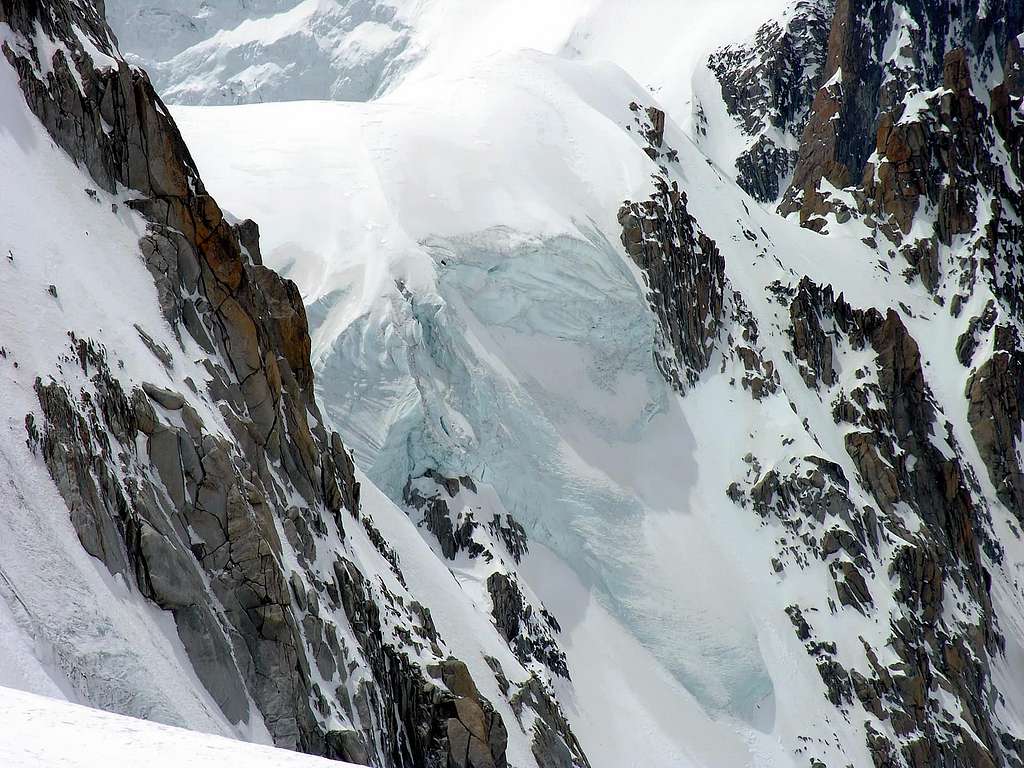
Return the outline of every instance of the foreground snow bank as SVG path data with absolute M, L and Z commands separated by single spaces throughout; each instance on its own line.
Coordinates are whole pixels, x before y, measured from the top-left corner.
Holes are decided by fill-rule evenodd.
M 342 768 L 347 764 L 173 727 L 111 713 L 0 686 L 0 719 L 4 724 L 4 738 L 0 740 L 0 764 L 9 768 L 48 766 L 55 768 L 92 768 L 96 766 L 146 765 L 150 768 L 176 768 L 187 764 L 193 768 L 213 767 L 222 768 L 314 768 L 318 766 Z
M 613 61 L 658 95 L 678 120 L 689 115 L 690 74 L 715 46 L 743 38 L 787 5 L 786 0 L 717 0 L 655 0 L 629 5 L 617 0 L 563 0 L 557 4 L 533 0 L 492 0 L 485 4 L 463 0 L 249 0 L 107 0 L 107 15 L 125 54 L 147 69 L 162 97 L 169 103 L 203 105 L 322 99 L 368 102 L 385 96 L 406 83 L 420 87 L 435 74 L 471 73 L 483 62 L 502 53 L 535 50 L 571 59 Z

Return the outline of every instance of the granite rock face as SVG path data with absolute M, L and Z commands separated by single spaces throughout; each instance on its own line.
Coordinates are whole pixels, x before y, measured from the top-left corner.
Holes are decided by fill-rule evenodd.
M 994 333 L 994 347 L 992 355 L 972 373 L 968 380 L 965 393 L 969 403 L 968 415 L 974 439 L 1000 500 L 1020 518 L 1024 512 L 1024 473 L 1021 468 L 1019 447 L 1024 423 L 1024 358 L 1017 329 L 1011 326 L 998 326 Z
M 639 202 L 625 201 L 618 212 L 622 245 L 629 256 L 644 273 L 648 289 L 648 301 L 659 319 L 664 338 L 661 344 L 657 362 L 664 375 L 677 387 L 693 383 L 709 364 L 722 321 L 726 288 L 723 260 L 715 243 L 700 228 L 688 211 L 686 193 L 662 171 L 652 174 L 653 190 L 649 198 Z M 664 113 L 654 107 L 643 110 L 636 104 L 630 104 L 638 130 L 647 145 L 643 149 L 655 163 L 673 163 L 676 153 L 663 142 Z
M 736 159 L 737 183 L 750 195 L 763 202 L 775 202 L 784 190 L 797 162 L 800 137 L 809 117 L 809 106 L 815 92 L 823 80 L 824 53 L 834 1 L 830 0 L 802 0 L 793 6 L 785 19 L 769 21 L 759 28 L 750 44 L 730 45 L 716 51 L 709 57 L 708 64 L 720 84 L 722 96 L 729 113 L 735 117 L 748 141 L 746 146 Z
M 1024 249 L 1019 221 L 1022 210 L 1019 182 L 1022 136 L 1015 113 L 1021 102 L 1021 33 L 1024 28 L 1024 10 L 1017 4 L 947 3 L 905 7 L 897 3 L 841 4 L 837 7 L 827 48 L 831 83 L 816 94 L 794 182 L 779 209 L 783 214 L 799 210 L 801 223 L 813 229 L 827 229 L 828 223 L 862 216 L 867 241 L 883 244 L 906 261 L 905 279 L 918 279 L 957 318 L 969 296 L 991 292 L 982 313 L 972 318 L 956 349 L 963 366 L 976 366 L 967 387 L 968 415 L 977 447 L 1002 498 L 1019 517 L 1021 498 L 1012 492 L 1015 462 L 1008 457 L 1019 438 L 1016 415 L 1021 405 L 1005 373 L 1019 354 L 1020 292 L 1019 267 Z M 889 60 L 882 56 L 882 39 L 898 39 L 901 44 Z M 828 192 L 820 180 L 846 192 L 855 209 Z M 975 360 L 976 349 L 992 348 L 991 358 Z M 996 81 L 989 93 L 979 84 Z
M 763 202 L 778 198 L 773 181 L 793 172 L 778 208 L 783 215 L 798 214 L 801 225 L 817 230 L 858 217 L 897 248 L 932 291 L 938 282 L 937 243 L 949 245 L 954 236 L 971 232 L 980 219 L 975 199 L 978 188 L 992 190 L 1005 200 L 992 204 L 998 219 L 1008 202 L 1015 210 L 1017 202 L 996 168 L 1003 144 L 1011 158 L 1019 156 L 1020 133 L 1009 116 L 1020 97 L 1020 45 L 1018 37 L 1024 27 L 1024 12 L 1017 3 L 910 3 L 850 0 L 836 3 L 796 3 L 788 14 L 785 27 L 769 21 L 749 44 L 730 46 L 715 53 L 708 62 L 721 84 L 724 105 L 752 141 L 736 160 L 739 185 Z M 934 236 L 907 238 L 917 210 L 934 211 Z M 770 135 L 794 138 L 793 146 L 779 147 Z M 977 84 L 998 81 L 989 94 Z
M 1016 752 L 1012 735 L 994 714 L 993 704 L 1000 695 L 989 664 L 1003 653 L 1004 642 L 992 602 L 990 568 L 1001 563 L 1001 549 L 992 539 L 991 519 L 960 447 L 940 421 L 917 343 L 898 312 L 854 308 L 830 286 L 819 286 L 804 277 L 793 291 L 790 305 L 792 358 L 805 386 L 831 403 L 833 416 L 856 474 L 849 477 L 840 464 L 812 454 L 783 468 L 764 469 L 750 456 L 748 477 L 728 488 L 730 498 L 787 531 L 771 564 L 776 573 L 802 571 L 822 561 L 833 579 L 825 600 L 832 613 L 853 612 L 870 621 L 881 618 L 888 633 L 881 644 L 859 636 L 866 664 L 842 663 L 840 649 L 851 640 L 815 626 L 814 610 L 797 603 L 786 608 L 796 633 L 817 667 L 829 702 L 848 717 L 862 710 L 886 725 L 884 732 L 868 721 L 863 732 L 875 765 L 1014 765 Z M 950 598 L 972 607 L 969 614 L 953 615 L 943 607 Z M 862 362 L 854 376 L 836 376 L 851 360 Z M 989 440 L 993 454 L 1005 460 L 994 434 Z M 947 718 L 953 710 L 970 725 L 968 729 Z M 880 663 L 880 655 L 894 652 L 899 662 Z M 939 691 L 952 702 L 952 711 L 940 702 Z M 989 410 L 971 421 L 984 423 Z M 1015 423 L 1012 410 L 1005 421 Z
M 853 0 L 836 3 L 825 50 L 824 82 L 812 101 L 810 117 L 801 140 L 800 153 L 792 184 L 779 209 L 785 213 L 801 210 L 801 222 L 809 222 L 827 202 L 827 190 L 821 187 L 822 180 L 840 190 L 861 180 L 882 136 L 887 114 L 893 124 L 899 122 L 911 98 L 924 99 L 936 87 L 954 91 L 955 99 L 963 99 L 965 67 L 974 68 L 982 81 L 1000 66 L 991 53 L 1002 58 L 1011 42 L 1021 31 L 1022 11 L 1015 3 L 982 4 L 967 2 L 914 4 L 906 5 L 894 2 L 860 2 Z M 968 135 L 975 129 L 963 124 L 959 132 Z M 950 54 L 959 61 L 950 72 Z
M 839 1 L 834 3 L 794 3 L 784 20 L 763 26 L 750 42 L 716 51 L 708 62 L 721 87 L 723 106 L 750 141 L 736 159 L 736 182 L 755 199 L 778 203 L 778 213 L 823 236 L 858 237 L 878 259 L 880 279 L 901 278 L 931 304 L 926 318 L 904 304 L 855 307 L 844 297 L 841 273 L 828 282 L 795 273 L 766 287 L 770 321 L 784 333 L 783 361 L 752 344 L 763 364 L 786 369 L 772 396 L 784 395 L 806 434 L 783 434 L 776 449 L 780 459 L 747 453 L 744 472 L 724 490 L 730 500 L 754 513 L 776 535 L 770 570 L 780 578 L 824 565 L 831 581 L 818 595 L 787 606 L 786 613 L 822 681 L 824 698 L 847 723 L 858 724 L 875 766 L 1020 765 L 1020 740 L 999 709 L 1004 695 L 995 667 L 1006 664 L 1006 642 L 993 581 L 1011 571 L 998 531 L 1017 532 L 1022 512 L 1020 452 L 1022 435 L 1021 342 L 1021 134 L 1023 10 L 1019 3 Z M 742 325 L 743 307 L 760 298 L 727 289 L 719 344 L 712 345 L 722 362 L 707 374 L 735 372 L 737 323 L 757 338 L 757 324 Z M 853 616 L 865 629 L 855 640 L 834 632 L 826 615 Z M 815 421 L 808 403 L 826 409 L 840 438 L 836 453 L 830 425 Z M 815 452 L 792 454 L 789 445 L 807 437 Z M 956 330 L 947 336 L 936 327 L 948 319 Z M 695 302 L 690 302 L 669 323 L 679 324 Z M 830 259 L 826 239 L 817 259 Z
M 780 92 L 762 88 L 763 105 L 752 111 L 727 95 L 725 105 L 743 125 L 774 125 L 774 114 L 792 114 L 794 100 L 808 110 L 793 178 L 778 208 L 783 215 L 798 214 L 801 225 L 820 232 L 852 221 L 862 228 L 864 241 L 901 258 L 906 281 L 918 280 L 957 319 L 970 296 L 991 292 L 983 312 L 972 318 L 956 345 L 961 364 L 973 368 L 968 389 L 972 427 L 990 476 L 1007 493 L 1002 477 L 1013 468 L 1000 460 L 1017 440 L 1016 426 L 1001 422 L 986 403 L 999 401 L 1013 423 L 1014 400 L 999 372 L 1018 354 L 1019 323 L 1023 320 L 1019 275 L 1024 243 L 1021 227 L 1020 160 L 1024 140 L 1018 114 L 1024 90 L 1020 34 L 1024 31 L 1024 11 L 1018 3 L 908 3 L 838 1 L 831 13 L 827 39 L 804 31 L 803 40 L 823 62 L 822 82 L 810 98 L 793 85 Z M 817 338 L 815 322 L 799 299 L 793 317 L 797 357 L 829 355 L 829 340 Z M 767 30 L 760 31 L 754 44 L 716 53 L 713 62 L 744 55 L 753 61 Z M 788 64 L 773 64 L 773 83 L 787 82 Z M 990 359 L 974 359 L 983 347 L 994 350 Z M 1020 501 L 1011 505 L 1020 514 Z

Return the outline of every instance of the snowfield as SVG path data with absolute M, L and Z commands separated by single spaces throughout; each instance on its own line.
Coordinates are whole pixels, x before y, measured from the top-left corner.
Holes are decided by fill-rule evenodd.
M 352 768 L 349 764 L 168 726 L 144 720 L 111 713 L 5 687 L 0 687 L 0 717 L 4 724 L 3 737 L 0 741 L 0 763 L 7 768 L 95 768 L 101 766 L 145 765 L 151 768 L 180 768 L 187 765 L 197 768 Z

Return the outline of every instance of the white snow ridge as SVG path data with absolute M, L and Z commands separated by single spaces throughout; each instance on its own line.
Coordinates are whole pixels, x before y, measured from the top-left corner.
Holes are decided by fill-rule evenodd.
M 1015 0 L 720 0 L 245 0 L 0 0 L 0 766 L 371 766 L 381 768 L 1015 768 L 1024 765 L 1024 303 L 1024 11 Z
M 174 768 L 186 764 L 204 768 L 311 768 L 347 765 L 342 763 L 140 720 L 0 686 L 0 711 L 5 723 L 4 739 L 0 744 L 0 761 L 11 768 L 36 768 L 41 765 L 56 768 L 93 768 L 97 766 L 145 764 L 158 768 Z

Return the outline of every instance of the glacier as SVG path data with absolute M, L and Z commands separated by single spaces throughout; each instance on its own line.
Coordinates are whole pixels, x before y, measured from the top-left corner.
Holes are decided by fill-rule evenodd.
M 233 209 L 248 211 L 261 221 L 264 258 L 298 282 L 310 311 L 321 400 L 372 481 L 399 503 L 407 480 L 431 468 L 450 476 L 469 475 L 493 488 L 501 505 L 526 526 L 530 537 L 568 566 L 590 595 L 646 647 L 709 714 L 736 722 L 740 732 L 771 734 L 775 727 L 774 677 L 760 647 L 757 587 L 744 575 L 738 532 L 720 519 L 717 478 L 696 476 L 708 462 L 691 425 L 715 434 L 715 413 L 723 417 L 733 404 L 719 402 L 695 412 L 671 389 L 654 362 L 659 331 L 647 305 L 643 278 L 618 249 L 617 205 L 649 184 L 646 160 L 628 131 L 630 102 L 645 94 L 620 68 L 530 53 L 507 53 L 463 76 L 435 80 L 430 91 L 410 84 L 369 105 L 322 102 L 172 109 L 212 190 Z M 672 138 L 696 159 L 698 150 L 679 132 Z M 299 211 L 319 224 L 298 230 Z M 427 109 L 437 102 L 452 104 L 446 113 Z M 701 162 L 717 185 L 729 183 Z M 543 575 L 529 585 L 543 595 Z M 503 117 L 512 112 L 521 118 L 513 127 Z

